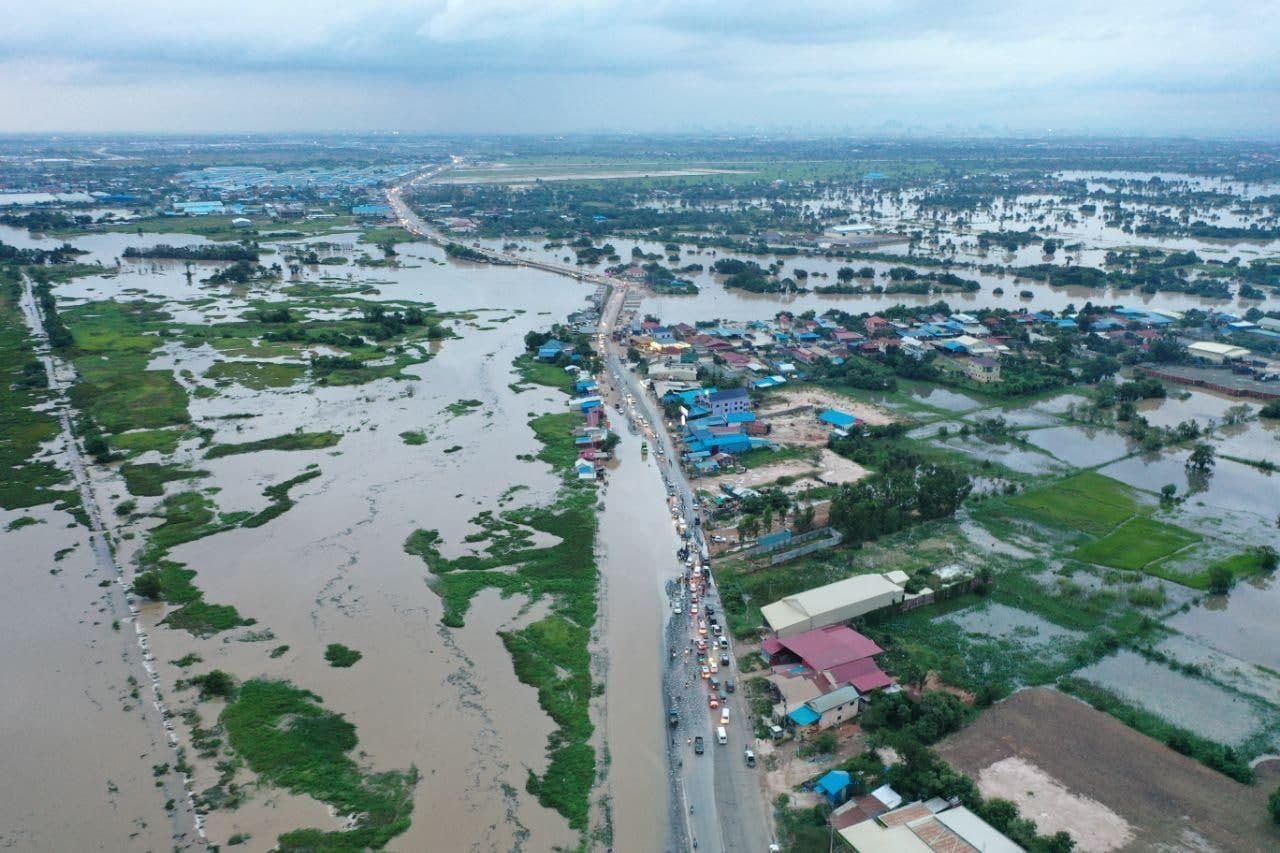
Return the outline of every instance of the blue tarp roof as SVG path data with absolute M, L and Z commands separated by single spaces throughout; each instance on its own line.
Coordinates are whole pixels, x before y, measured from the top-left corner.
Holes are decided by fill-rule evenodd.
M 828 409 L 820 414 L 818 419 L 823 422 L 827 423 L 842 429 L 847 429 L 857 424 L 857 418 L 853 415 L 832 409 Z
M 730 412 L 723 417 L 727 424 L 731 424 L 750 423 L 756 421 L 756 415 L 752 412 Z
M 847 771 L 837 770 L 832 770 L 819 779 L 815 786 L 816 790 L 830 797 L 838 795 L 850 784 L 851 778 Z
M 797 726 L 807 726 L 816 723 L 821 718 L 818 714 L 806 706 L 803 706 L 787 715 Z

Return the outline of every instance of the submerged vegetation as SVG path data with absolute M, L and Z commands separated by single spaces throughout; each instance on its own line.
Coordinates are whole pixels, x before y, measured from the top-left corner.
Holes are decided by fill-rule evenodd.
M 595 779 L 595 752 L 589 741 L 594 729 L 588 709 L 592 688 L 588 642 L 596 617 L 598 579 L 594 552 L 596 491 L 593 485 L 579 483 L 569 468 L 576 457 L 572 429 L 576 421 L 572 413 L 537 416 L 529 423 L 542 447 L 537 457 L 555 467 L 564 481 L 552 505 L 515 508 L 476 519 L 489 546 L 484 554 L 445 559 L 439 551 L 440 533 L 421 529 L 409 537 L 405 549 L 422 557 L 434 576 L 430 582 L 445 603 L 444 625 L 461 627 L 473 596 L 484 588 L 497 588 L 505 596 L 520 594 L 533 600 L 551 598 L 551 614 L 522 629 L 500 634 L 512 658 L 518 679 L 538 689 L 539 704 L 557 725 L 548 745 L 549 766 L 541 777 L 530 770 L 527 788 L 544 805 L 558 810 L 576 831 L 586 831 L 590 791 Z M 552 546 L 534 547 L 529 544 L 529 530 L 549 534 L 557 540 Z
M 350 829 L 328 832 L 317 829 L 300 829 L 281 835 L 277 842 L 281 851 L 350 850 L 380 849 L 409 827 L 413 790 L 418 778 L 417 770 L 372 773 L 361 769 L 348 755 L 358 744 L 355 727 L 340 715 L 324 708 L 316 695 L 285 682 L 256 679 L 244 683 L 220 716 L 231 747 L 262 780 L 296 794 L 307 795 L 332 807 L 338 814 L 352 816 Z

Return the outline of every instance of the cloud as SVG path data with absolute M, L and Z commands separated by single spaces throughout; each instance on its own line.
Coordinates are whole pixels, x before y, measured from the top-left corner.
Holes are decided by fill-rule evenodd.
M 139 91 L 212 111 L 239 102 L 242 117 L 258 122 L 277 93 L 352 96 L 383 104 L 382 92 L 394 91 L 412 103 L 386 107 L 385 125 L 409 114 L 424 129 L 445 130 L 424 103 L 474 129 L 664 128 L 691 123 L 719 127 L 777 125 L 847 127 L 850 110 L 868 127 L 888 118 L 929 127 L 959 121 L 1048 126 L 1060 115 L 1082 128 L 1129 124 L 1132 129 L 1197 129 L 1188 109 L 1217 93 L 1224 99 L 1204 127 L 1253 130 L 1280 126 L 1274 105 L 1280 80 L 1280 19 L 1264 1 L 1218 4 L 1180 0 L 1064 0 L 1051 6 L 971 0 L 792 0 L 784 5 L 740 0 L 314 0 L 297 5 L 262 0 L 49 0 L 8 9 L 0 37 L 0 63 L 47 99 L 37 111 L 18 111 L 20 120 L 74 122 L 90 91 L 150 126 L 165 119 L 160 104 L 138 104 Z M 19 100 L 13 77 L 5 76 L 0 102 Z M 367 103 L 341 107 L 344 115 L 374 116 Z M 486 115 L 487 105 L 509 102 L 504 116 Z M 231 117 L 209 113 L 213 127 Z M 317 118 L 291 111 L 309 125 Z

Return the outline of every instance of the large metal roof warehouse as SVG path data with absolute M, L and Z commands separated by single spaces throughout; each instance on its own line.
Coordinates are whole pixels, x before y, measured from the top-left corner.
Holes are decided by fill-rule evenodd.
M 879 573 L 852 577 L 835 583 L 801 592 L 762 607 L 761 611 L 770 630 L 780 638 L 844 622 L 864 614 L 901 601 L 905 595 L 903 589 Z

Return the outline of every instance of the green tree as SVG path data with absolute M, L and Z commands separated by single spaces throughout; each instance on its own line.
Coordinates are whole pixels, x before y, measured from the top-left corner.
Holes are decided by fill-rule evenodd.
M 1234 576 L 1230 569 L 1224 566 L 1213 566 L 1210 571 L 1209 586 L 1210 591 L 1215 594 L 1224 594 L 1228 593 L 1234 584 L 1235 580 Z
M 1190 470 L 1203 472 L 1207 471 L 1214 466 L 1216 461 L 1214 448 L 1210 445 L 1206 443 L 1198 443 L 1194 448 L 1186 463 L 1186 467 Z
M 1275 789 L 1268 798 L 1268 810 L 1274 823 L 1280 826 L 1280 788 Z

